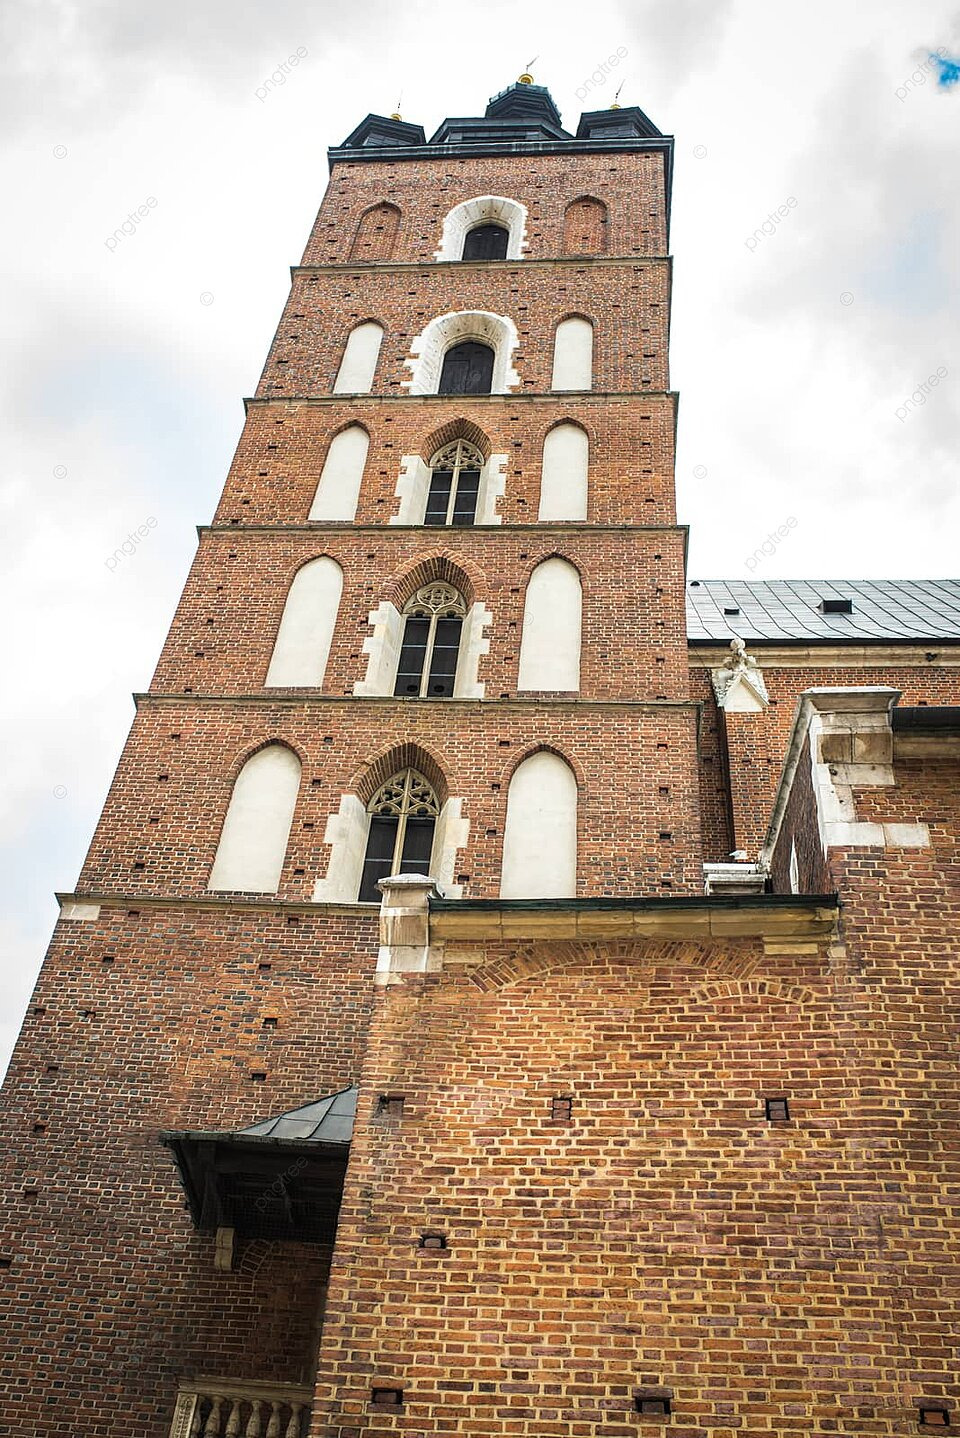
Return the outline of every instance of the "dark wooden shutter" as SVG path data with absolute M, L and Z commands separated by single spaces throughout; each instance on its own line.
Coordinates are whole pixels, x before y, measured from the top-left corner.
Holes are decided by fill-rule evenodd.
M 509 235 L 507 229 L 495 224 L 485 224 L 474 228 L 466 234 L 462 259 L 472 261 L 501 260 L 506 258 Z
M 444 357 L 439 389 L 439 394 L 473 394 L 490 393 L 492 388 L 494 352 L 489 346 L 475 341 L 465 341 L 449 349 Z
M 393 867 L 393 857 L 399 820 L 397 815 L 375 815 L 371 817 L 370 828 L 359 895 L 359 902 L 380 902 L 382 896 L 376 886 L 378 881 L 389 876 Z

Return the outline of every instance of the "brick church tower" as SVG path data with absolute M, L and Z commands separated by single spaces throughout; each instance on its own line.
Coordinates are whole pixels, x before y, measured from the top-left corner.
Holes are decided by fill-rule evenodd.
M 61 914 L 5 1087 L 3 1434 L 362 1438 L 375 1433 L 595 1437 L 672 1427 L 681 1434 L 897 1433 L 950 1424 L 951 1386 L 927 1252 L 891 1196 L 909 1150 L 894 1113 L 897 1028 L 880 1030 L 862 965 L 838 929 L 837 854 L 872 835 L 825 831 L 817 809 L 896 762 L 889 686 L 811 690 L 792 736 L 772 730 L 761 663 L 740 650 L 690 665 L 686 629 L 685 531 L 676 521 L 673 482 L 675 403 L 668 381 L 670 141 L 636 107 L 589 113 L 568 133 L 548 92 L 524 75 L 475 118 L 446 120 L 432 138 L 399 117 L 368 116 L 331 155 L 331 177 L 213 519 L 200 546 L 149 693 L 138 696 L 136 718 L 75 893 L 61 897 Z M 929 1064 L 942 1049 L 941 1004 L 918 957 L 893 1006 L 915 997 Z M 725 862 L 740 830 L 773 800 L 763 862 Z M 916 864 L 924 800 L 888 813 L 890 843 Z M 933 1223 L 947 1183 L 932 1145 L 913 1195 Z M 780 791 L 766 793 L 766 769 L 739 783 L 757 754 L 788 758 Z M 909 1143 L 931 1139 L 916 1111 Z

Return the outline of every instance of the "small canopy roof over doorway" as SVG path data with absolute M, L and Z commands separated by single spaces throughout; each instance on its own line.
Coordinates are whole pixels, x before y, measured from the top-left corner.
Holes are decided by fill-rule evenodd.
M 196 1227 L 205 1233 L 232 1227 L 240 1237 L 314 1242 L 332 1242 L 336 1227 L 357 1104 L 357 1087 L 350 1087 L 242 1129 L 229 1131 L 163 1131 L 159 1138 L 173 1153 Z

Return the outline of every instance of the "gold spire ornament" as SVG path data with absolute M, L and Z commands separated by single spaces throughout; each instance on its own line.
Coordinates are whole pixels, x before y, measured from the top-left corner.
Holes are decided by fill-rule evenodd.
M 534 84 L 534 79 L 531 71 L 533 65 L 540 56 L 535 56 L 532 61 L 528 62 L 523 72 L 518 78 L 517 84 Z

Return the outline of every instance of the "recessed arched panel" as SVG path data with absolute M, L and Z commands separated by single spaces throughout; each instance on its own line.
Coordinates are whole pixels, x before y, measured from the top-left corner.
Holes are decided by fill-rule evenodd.
M 500 896 L 507 899 L 567 898 L 576 896 L 577 866 L 577 784 L 573 772 L 558 755 L 541 750 L 523 761 L 514 772 L 509 787 L 503 853 Z
M 350 521 L 355 518 L 370 436 L 362 426 L 353 425 L 338 433 L 331 442 L 308 518 L 314 520 Z
M 236 780 L 224 823 L 208 889 L 220 891 L 276 893 L 282 872 L 293 815 L 300 785 L 301 765 L 297 755 L 285 745 L 274 743 L 258 751 L 243 766 Z
M 307 562 L 296 574 L 288 593 L 265 683 L 265 687 L 321 687 L 337 617 L 342 588 L 343 575 L 339 565 L 327 556 Z
M 368 321 L 353 329 L 348 338 L 334 387 L 334 393 L 367 393 L 371 390 L 384 331 L 376 322 Z
M 539 564 L 532 572 L 526 591 L 520 654 L 518 688 L 522 691 L 547 691 L 578 692 L 580 685 L 582 591 L 580 577 L 575 567 L 559 557 L 552 557 Z
M 556 329 L 552 386 L 553 390 L 588 390 L 592 388 L 593 326 L 590 321 L 581 317 L 571 317 L 561 322 Z
M 393 204 L 384 202 L 369 209 L 361 216 L 350 252 L 350 260 L 364 262 L 388 261 L 393 256 L 400 220 L 400 210 Z
M 593 197 L 583 196 L 571 202 L 566 208 L 564 222 L 564 254 L 601 254 L 607 250 L 607 208 L 603 202 Z
M 578 425 L 571 423 L 562 423 L 549 430 L 543 445 L 540 499 L 538 517 L 541 521 L 553 520 L 574 521 L 587 519 L 589 442 L 586 432 Z

